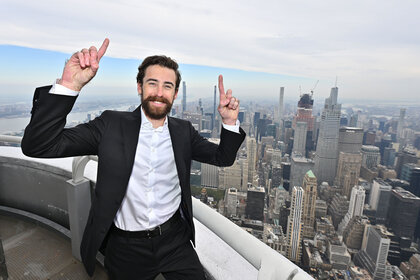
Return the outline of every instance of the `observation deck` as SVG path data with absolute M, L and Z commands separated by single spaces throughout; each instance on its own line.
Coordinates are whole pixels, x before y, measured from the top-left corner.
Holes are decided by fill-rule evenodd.
M 97 267 L 92 278 L 87 275 L 80 261 L 79 248 L 91 201 L 91 194 L 95 189 L 97 158 L 89 156 L 73 158 L 51 159 L 37 159 L 26 157 L 21 151 L 20 147 L 0 146 L 0 280 L 15 279 L 108 279 L 103 264 L 103 256 L 99 253 L 97 257 Z M 206 205 L 193 198 L 194 221 L 196 229 L 196 250 L 203 265 L 208 279 L 221 280 L 237 279 L 246 280 L 300 280 L 313 278 L 287 259 Z M 0 136 L 0 141 L 19 145 L 21 137 Z M 155 279 L 164 280 L 161 275 Z

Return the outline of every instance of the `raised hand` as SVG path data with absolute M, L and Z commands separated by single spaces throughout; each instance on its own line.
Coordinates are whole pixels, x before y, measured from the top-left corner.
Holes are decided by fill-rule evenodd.
M 231 125 L 235 125 L 238 117 L 239 109 L 239 100 L 232 96 L 232 90 L 230 89 L 229 88 L 225 94 L 223 82 L 223 76 L 219 74 L 219 91 L 220 97 L 218 109 L 220 115 L 224 124 Z
M 105 53 L 109 44 L 109 40 L 107 37 L 98 51 L 95 46 L 92 46 L 88 49 L 83 49 L 80 51 L 73 54 L 66 64 L 63 71 L 62 77 L 59 83 L 64 86 L 75 91 L 80 91 L 96 74 L 99 67 L 99 62 L 102 57 Z

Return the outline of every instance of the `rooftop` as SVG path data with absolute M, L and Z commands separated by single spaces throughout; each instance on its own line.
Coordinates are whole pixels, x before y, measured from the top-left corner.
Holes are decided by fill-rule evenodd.
M 309 170 L 306 174 L 311 178 L 316 178 L 313 172 L 311 171 L 313 170 Z

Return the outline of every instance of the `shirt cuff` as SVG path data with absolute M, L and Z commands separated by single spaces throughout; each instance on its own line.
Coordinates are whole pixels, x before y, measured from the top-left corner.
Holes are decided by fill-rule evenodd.
M 239 130 L 240 123 L 239 120 L 236 120 L 236 124 L 234 125 L 229 125 L 225 124 L 222 122 L 223 127 L 227 130 L 232 131 L 230 132 L 240 133 Z
M 50 94 L 54 94 L 70 96 L 78 96 L 79 92 L 80 91 L 75 91 L 68 88 L 59 84 L 59 79 L 57 79 L 53 85 L 49 92 Z

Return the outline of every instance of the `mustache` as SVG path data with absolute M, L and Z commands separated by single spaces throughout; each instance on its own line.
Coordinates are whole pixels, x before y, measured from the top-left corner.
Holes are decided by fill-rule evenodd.
M 171 104 L 169 100 L 163 97 L 155 96 L 150 96 L 143 100 L 143 103 L 152 102 L 154 102 L 155 101 L 164 103 L 170 106 Z

